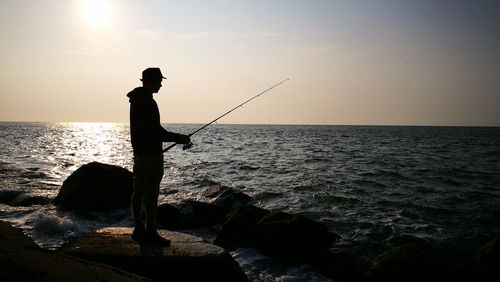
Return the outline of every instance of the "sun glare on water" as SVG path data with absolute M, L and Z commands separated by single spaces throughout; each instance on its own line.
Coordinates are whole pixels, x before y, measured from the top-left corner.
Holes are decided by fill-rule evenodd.
M 105 0 L 81 0 L 81 11 L 84 18 L 90 23 L 97 26 L 102 26 L 110 22 L 110 8 L 109 1 Z

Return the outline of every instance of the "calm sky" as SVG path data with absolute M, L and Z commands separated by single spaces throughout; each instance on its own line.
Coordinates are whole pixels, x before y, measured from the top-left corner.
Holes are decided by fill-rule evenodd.
M 205 123 L 272 85 L 287 78 L 291 80 L 220 120 L 224 123 L 296 124 L 465 125 L 500 125 L 500 1 L 422 0 L 378 1 L 262 0 L 249 1 L 227 0 L 140 1 L 126 0 L 93 1 L 63 0 L 1 0 L 0 8 L 0 121 L 77 121 L 128 122 L 129 103 L 125 95 L 140 84 L 139 78 L 143 69 L 152 66 L 160 67 L 168 78 L 156 98 L 160 108 L 162 122 Z

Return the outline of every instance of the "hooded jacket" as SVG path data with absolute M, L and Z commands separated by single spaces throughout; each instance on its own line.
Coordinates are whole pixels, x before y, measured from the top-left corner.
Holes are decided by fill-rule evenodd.
M 174 142 L 177 134 L 169 132 L 163 128 L 160 122 L 160 116 L 158 107 L 156 102 L 153 98 L 153 94 L 144 88 L 139 86 L 127 94 L 130 104 L 130 128 L 131 140 L 134 156 L 139 156 L 163 152 L 162 142 Z

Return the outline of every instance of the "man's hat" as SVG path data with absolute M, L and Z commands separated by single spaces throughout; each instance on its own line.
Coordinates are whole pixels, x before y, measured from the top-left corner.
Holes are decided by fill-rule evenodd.
M 146 68 L 142 73 L 142 77 L 141 81 L 148 81 L 165 79 L 167 78 L 163 76 L 159 68 Z

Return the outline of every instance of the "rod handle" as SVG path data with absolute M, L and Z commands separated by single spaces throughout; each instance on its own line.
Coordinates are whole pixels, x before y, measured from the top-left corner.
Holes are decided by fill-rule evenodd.
M 164 149 L 163 148 L 163 153 L 169 150 L 177 145 L 179 143 L 173 143 L 173 144 Z
M 185 150 L 190 149 L 193 145 L 192 141 L 191 143 L 183 144 L 183 150 Z M 169 150 L 179 144 L 180 143 L 175 143 L 171 145 L 164 149 L 163 148 L 163 153 Z

